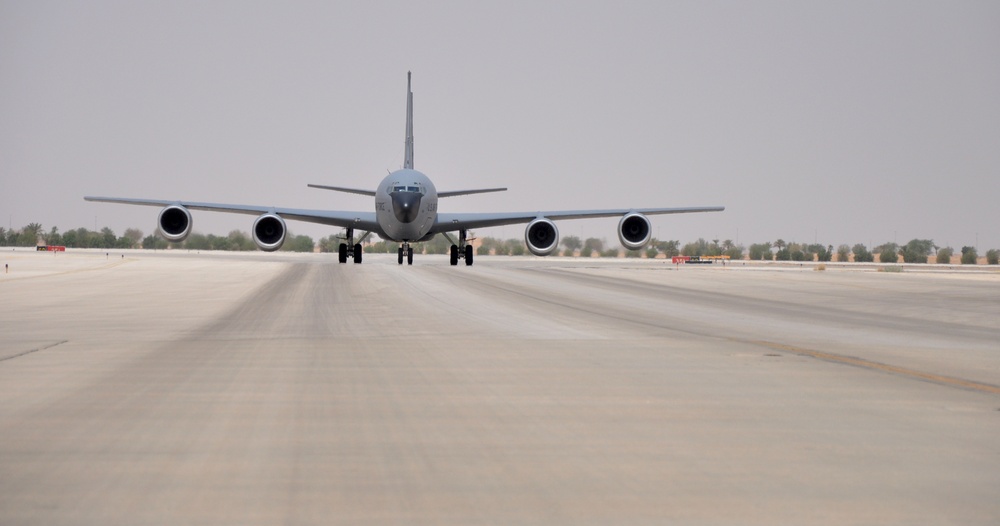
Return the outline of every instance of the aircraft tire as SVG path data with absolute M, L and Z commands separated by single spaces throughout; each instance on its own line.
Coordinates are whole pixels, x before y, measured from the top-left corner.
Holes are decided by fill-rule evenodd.
M 473 266 L 473 261 L 474 253 L 472 245 L 466 245 L 465 250 L 465 258 L 466 266 Z
M 450 264 L 455 267 L 458 263 L 458 259 L 459 251 L 457 245 L 451 245 L 450 252 Z
M 411 247 L 407 249 L 407 263 L 408 265 L 412 265 L 413 261 L 413 251 L 412 247 Z
M 338 257 L 339 263 L 347 263 L 347 245 L 344 243 L 340 243 L 339 248 Z
M 403 248 L 399 246 L 398 251 L 398 264 L 401 265 L 403 264 L 403 258 L 404 260 L 403 252 Z
M 361 264 L 362 262 L 363 252 L 361 244 L 355 244 L 353 248 L 353 258 L 355 264 Z

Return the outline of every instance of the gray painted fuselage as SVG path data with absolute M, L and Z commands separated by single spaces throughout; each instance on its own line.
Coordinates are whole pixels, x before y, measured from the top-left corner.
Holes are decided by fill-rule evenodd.
M 402 169 L 391 173 L 381 181 L 376 191 L 375 205 L 376 219 L 385 237 L 397 241 L 412 242 L 422 240 L 430 233 L 437 219 L 438 199 L 437 190 L 429 177 L 418 171 L 411 169 Z

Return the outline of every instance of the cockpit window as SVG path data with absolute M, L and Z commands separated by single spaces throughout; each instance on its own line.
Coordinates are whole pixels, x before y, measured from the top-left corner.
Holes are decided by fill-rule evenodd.
M 422 187 L 416 186 L 392 185 L 392 192 L 396 192 L 417 193 L 424 194 Z

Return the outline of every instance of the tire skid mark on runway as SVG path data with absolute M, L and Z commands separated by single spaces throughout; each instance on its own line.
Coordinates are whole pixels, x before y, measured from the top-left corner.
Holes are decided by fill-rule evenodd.
M 0 357 L 0 362 L 16 358 L 40 351 L 48 349 L 64 344 L 68 342 L 68 340 L 62 340 L 25 351 L 12 355 L 8 356 Z
M 731 342 L 747 344 L 790 352 L 800 356 L 813 358 L 832 363 L 854 366 L 869 370 L 891 373 L 901 377 L 925 381 L 939 385 L 1000 395 L 1000 387 L 981 382 L 931 373 L 883 363 L 780 343 L 721 335 L 709 330 L 697 330 L 687 323 L 685 327 L 671 327 L 662 321 L 641 318 L 638 314 L 616 313 L 583 299 L 543 297 L 533 293 L 526 287 L 514 291 L 514 284 L 508 283 L 502 286 L 476 280 L 468 275 L 457 278 L 476 284 L 482 288 L 488 287 L 535 301 L 567 309 L 639 326 L 682 333 L 702 338 L 719 339 Z M 661 299 L 665 296 L 652 290 L 668 289 L 684 293 L 685 297 L 705 297 L 686 289 L 589 275 L 584 276 L 566 273 L 551 269 L 526 268 L 517 270 L 543 273 L 549 276 L 592 286 L 595 280 L 602 288 L 620 290 L 624 285 L 632 292 L 652 294 Z M 801 315 L 800 309 L 779 305 L 781 310 L 791 314 Z M 721 300 L 714 294 L 712 303 L 729 302 L 732 296 L 728 295 Z
M 933 320 L 910 318 L 883 313 L 874 316 L 868 313 L 856 313 L 834 308 L 820 308 L 776 301 L 765 298 L 756 298 L 715 292 L 709 293 L 676 286 L 587 274 L 583 275 L 550 268 L 525 268 L 524 270 L 579 283 L 596 284 L 606 290 L 620 291 L 627 289 L 632 292 L 660 299 L 667 298 L 677 298 L 687 303 L 716 308 L 719 304 L 753 313 L 764 309 L 795 319 L 807 318 L 816 322 L 830 325 L 834 324 L 848 326 L 855 330 L 859 327 L 871 325 L 873 319 L 877 318 L 879 328 L 889 328 L 910 333 L 919 332 L 938 337 L 945 335 L 962 338 L 972 336 L 1000 341 L 1000 329 Z
M 607 305 L 580 297 L 573 298 L 543 295 L 526 286 L 508 282 L 501 284 L 488 283 L 471 276 L 460 275 L 457 279 L 465 281 L 468 288 L 477 288 L 481 290 L 496 290 L 545 305 L 555 306 L 570 311 L 585 314 L 641 327 L 645 329 L 654 329 L 680 333 L 705 338 L 726 340 L 717 334 L 692 329 L 688 322 L 684 326 L 667 324 L 665 319 L 661 317 L 650 317 L 648 312 L 637 312 L 615 311 L 610 310 Z M 589 323 L 593 320 L 583 320 Z
M 889 364 L 786 344 L 767 341 L 738 338 L 728 338 L 730 341 L 761 346 L 776 350 L 780 350 L 833 363 L 850 365 L 870 370 L 880 371 L 951 387 L 955 387 L 1000 395 L 1000 387 L 991 384 L 955 377 L 947 376 Z M 651 284 L 627 280 L 615 280 L 611 278 L 588 275 L 594 279 L 603 282 L 604 286 L 612 288 L 619 286 L 624 281 L 629 281 L 629 285 L 634 291 L 652 293 L 650 289 Z M 651 285 L 657 289 L 667 289 L 675 294 L 679 292 L 684 294 L 687 300 L 699 299 L 704 301 L 707 296 L 686 289 L 664 285 Z M 718 294 L 712 293 L 711 298 L 713 303 L 721 302 L 735 304 L 743 300 L 748 303 L 757 301 L 725 294 L 721 300 Z M 769 300 L 762 300 L 777 306 L 779 310 L 798 316 L 803 315 L 800 308 L 788 308 Z M 986 331 L 987 337 L 994 336 L 989 328 L 963 326 L 955 324 L 945 324 L 965 330 L 978 331 Z M 850 317 L 853 323 L 869 319 L 866 316 L 840 312 Z M 586 281 L 582 276 L 555 271 L 548 271 L 549 275 L 572 276 L 576 279 Z M 530 269 L 534 271 L 545 271 L 548 269 Z M 912 330 L 912 325 L 907 325 L 907 330 Z M 902 323 L 908 320 L 899 317 Z M 920 323 L 919 319 L 911 323 Z M 748 309 L 753 305 L 745 305 Z
M 282 332 L 274 332 L 272 329 L 283 322 L 283 318 L 294 316 L 290 311 L 293 309 L 298 310 L 304 307 L 298 300 L 304 288 L 314 281 L 310 276 L 319 269 L 317 264 L 304 263 L 290 265 L 260 287 L 251 295 L 237 304 L 229 311 L 192 332 L 186 339 L 195 341 L 218 340 L 255 340 L 273 338 L 271 339 L 286 338 L 286 334 Z
M 847 356 L 768 341 L 756 340 L 733 339 L 734 342 L 747 343 L 777 350 L 793 353 L 797 355 L 810 357 L 829 362 L 860 367 L 865 369 L 879 371 L 930 382 L 936 384 L 995 394 L 1000 394 L 1000 386 L 926 372 L 882 363 L 851 356 Z
M 130 258 L 128 259 L 117 259 L 111 262 L 94 267 L 72 269 L 63 271 L 25 276 L 11 275 L 9 274 L 5 275 L 5 279 L 0 280 L 0 284 L 9 282 L 33 280 L 43 278 L 47 278 L 85 273 L 103 270 L 109 270 L 128 263 L 134 262 L 134 259 Z
M 388 273 L 394 281 L 393 290 L 399 294 L 393 315 L 406 314 L 404 318 L 418 312 L 422 320 L 416 329 L 419 334 L 434 332 L 465 340 L 489 335 L 503 339 L 510 336 L 512 324 L 519 328 L 520 336 L 529 339 L 606 339 L 605 335 L 592 329 L 589 323 L 566 323 L 564 313 L 552 313 L 547 307 L 543 313 L 538 307 L 527 304 L 517 297 L 497 295 L 492 288 L 487 292 L 476 287 L 484 278 L 482 271 L 459 277 L 463 268 L 456 272 L 450 267 L 428 266 L 413 270 L 420 275 L 418 280 L 411 279 L 412 272 Z M 576 322 L 576 313 L 571 320 Z

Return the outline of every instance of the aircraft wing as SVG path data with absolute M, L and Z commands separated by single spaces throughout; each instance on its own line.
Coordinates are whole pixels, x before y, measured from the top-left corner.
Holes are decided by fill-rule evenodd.
M 438 191 L 438 198 L 448 197 L 459 196 L 495 192 L 507 191 L 507 188 L 488 188 L 486 189 L 474 189 L 468 190 L 446 191 Z
M 449 232 L 464 229 L 484 228 L 514 224 L 527 223 L 537 218 L 547 218 L 552 220 L 612 217 L 624 216 L 629 213 L 637 213 L 645 215 L 656 215 L 723 211 L 725 207 L 719 206 L 706 207 L 660 208 L 591 210 L 549 211 L 506 213 L 440 213 L 434 226 L 431 231 L 435 233 Z
M 314 184 L 307 184 L 308 187 L 322 189 L 331 190 L 341 192 L 363 195 L 373 197 L 376 195 L 376 191 L 372 190 L 350 188 L 344 187 L 333 186 Z
M 286 208 L 251 205 L 228 204 L 180 201 L 86 196 L 85 200 L 89 201 L 162 207 L 174 205 L 178 205 L 191 210 L 196 210 L 256 215 L 267 213 L 273 213 L 285 219 L 342 227 L 350 227 L 356 229 L 374 232 L 381 235 L 381 231 L 374 212 L 336 211 Z

